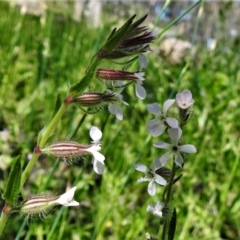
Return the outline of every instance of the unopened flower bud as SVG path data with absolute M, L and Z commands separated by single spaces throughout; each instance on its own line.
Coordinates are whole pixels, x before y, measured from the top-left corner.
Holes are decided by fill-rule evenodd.
M 25 201 L 21 204 L 20 209 L 21 214 L 26 214 L 31 216 L 34 215 L 38 215 L 41 217 L 45 217 L 45 216 L 53 207 L 57 205 L 72 206 L 77 206 L 80 204 L 73 199 L 73 198 L 77 187 L 74 187 L 65 193 L 59 196 L 52 196 L 48 195 L 38 196 L 33 197 Z
M 143 72 L 131 72 L 120 70 L 109 69 L 105 69 L 101 68 L 102 69 L 97 69 L 96 75 L 98 79 L 104 82 L 107 86 L 112 85 L 116 86 L 120 81 L 129 81 L 135 83 L 135 92 L 137 97 L 141 99 L 144 99 L 146 96 L 146 91 L 142 85 L 144 80 L 145 80 Z M 127 85 L 126 83 L 125 86 Z
M 145 52 L 150 49 L 149 45 L 156 37 L 155 33 L 150 32 L 146 26 L 139 27 L 140 24 L 146 19 L 147 15 L 146 15 L 134 23 L 130 24 L 128 29 L 122 37 L 122 39 L 120 36 L 118 43 L 112 48 L 108 48 L 108 42 L 106 43 L 106 47 L 101 50 L 98 54 L 98 57 L 102 59 L 104 58 L 107 59 L 117 59 L 125 57 L 133 56 Z M 110 37 L 109 42 L 114 38 L 114 33 L 115 35 L 116 31 L 113 31 L 112 36 L 113 34 L 112 39 Z M 132 16 L 131 21 L 135 18 L 133 17 Z

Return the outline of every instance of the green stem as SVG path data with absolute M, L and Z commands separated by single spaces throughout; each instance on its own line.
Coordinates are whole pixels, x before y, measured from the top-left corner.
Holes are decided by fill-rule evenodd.
M 43 148 L 49 138 L 56 127 L 64 112 L 67 106 L 65 103 L 63 103 L 47 128 L 44 132 L 40 142 L 39 145 L 40 148 Z M 34 153 L 28 164 L 23 173 L 21 179 L 21 186 L 22 188 L 24 184 L 28 178 L 40 154 L 41 153 Z
M 3 233 L 4 228 L 8 219 L 10 215 L 11 214 L 2 212 L 0 219 L 0 239 Z
M 171 178 L 170 178 L 168 186 L 166 200 L 164 202 L 165 205 L 169 205 L 168 204 L 171 198 L 171 194 L 173 185 L 173 181 L 175 176 L 176 169 L 176 165 L 174 161 L 174 160 L 173 158 L 172 173 Z M 163 240 L 165 239 L 166 231 L 167 233 L 168 223 L 167 219 L 166 219 L 163 226 L 162 235 L 161 239 Z M 158 236 L 160 236 L 161 231 L 161 227 L 159 230 Z M 160 237 L 159 238 L 160 240 Z
M 173 21 L 168 25 L 159 33 L 157 38 L 159 38 L 169 29 L 183 17 L 195 7 L 203 1 L 201 0 L 198 1 L 191 6 L 182 14 Z

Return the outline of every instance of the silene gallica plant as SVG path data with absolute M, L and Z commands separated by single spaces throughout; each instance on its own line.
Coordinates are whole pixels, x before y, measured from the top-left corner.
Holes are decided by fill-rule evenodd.
M 123 99 L 121 92 L 131 83 L 135 85 L 135 90 L 136 96 L 140 99 L 146 98 L 146 92 L 143 86 L 144 76 L 144 72 L 137 69 L 133 72 L 122 70 L 122 65 L 126 65 L 139 59 L 139 69 L 146 67 L 147 60 L 143 54 L 150 50 L 149 44 L 155 39 L 156 35 L 150 31 L 146 26 L 141 26 L 147 15 L 135 21 L 136 15 L 133 15 L 120 29 L 114 28 L 104 44 L 92 58 L 83 78 L 70 87 L 65 99 L 62 103 L 57 99 L 53 116 L 48 125 L 43 128 L 39 133 L 37 139 L 37 144 L 29 161 L 24 170 L 22 169 L 21 154 L 13 162 L 11 170 L 5 184 L 5 188 L 2 197 L 5 202 L 5 205 L 2 210 L 0 221 L 0 236 L 4 233 L 4 229 L 7 225 L 8 220 L 12 217 L 12 213 L 19 213 L 20 215 L 45 217 L 52 210 L 54 206 L 59 205 L 75 207 L 80 203 L 73 199 L 76 187 L 69 189 L 64 193 L 58 196 L 43 193 L 33 197 L 27 197 L 20 204 L 18 200 L 19 194 L 22 193 L 26 182 L 38 159 L 42 154 L 46 154 L 56 159 L 64 161 L 66 164 L 74 166 L 75 162 L 87 155 L 92 155 L 93 170 L 98 174 L 103 174 L 105 166 L 105 156 L 100 153 L 101 145 L 102 131 L 96 126 L 91 127 L 90 132 L 91 142 L 86 144 L 72 141 L 61 141 L 49 142 L 50 137 L 57 131 L 57 126 L 65 111 L 70 105 L 74 105 L 86 113 L 96 113 L 105 107 L 107 107 L 110 113 L 116 115 L 116 119 L 123 120 L 122 104 L 129 105 Z M 104 90 L 101 92 L 88 91 L 89 84 L 93 81 L 94 78 L 102 82 Z M 103 60 L 113 61 L 120 64 L 121 69 L 100 68 L 99 65 Z
M 5 183 L 5 188 L 2 194 L 5 205 L 2 210 L 0 221 L 0 236 L 4 234 L 4 229 L 14 213 L 27 216 L 38 216 L 43 219 L 57 205 L 73 207 L 79 206 L 79 202 L 74 197 L 76 186 L 70 188 L 60 195 L 40 193 L 36 196 L 28 197 L 23 196 L 24 200 L 19 203 L 18 198 L 23 191 L 27 181 L 40 156 L 44 154 L 52 157 L 74 167 L 74 163 L 88 155 L 92 160 L 93 170 L 98 174 L 103 174 L 105 167 L 105 156 L 101 153 L 102 143 L 101 145 L 102 131 L 96 126 L 92 126 L 89 133 L 91 140 L 87 143 L 65 140 L 61 140 L 50 142 L 50 137 L 56 133 L 58 124 L 69 106 L 73 105 L 85 113 L 94 114 L 105 108 L 119 120 L 123 119 L 122 105 L 128 105 L 123 98 L 122 93 L 130 84 L 134 84 L 136 97 L 140 99 L 146 99 L 146 91 L 144 87 L 145 73 L 141 70 L 147 66 L 146 52 L 151 50 L 150 45 L 157 36 L 141 23 L 147 18 L 147 14 L 136 21 L 134 14 L 120 29 L 114 28 L 103 45 L 92 58 L 84 75 L 80 80 L 71 86 L 63 101 L 57 100 L 53 111 L 53 115 L 48 124 L 38 133 L 36 146 L 30 159 L 23 170 L 21 155 L 14 159 L 9 176 Z M 154 147 L 165 150 L 163 155 L 154 159 L 149 167 L 145 166 L 144 162 L 134 165 L 136 170 L 141 172 L 145 175 L 138 179 L 138 183 L 148 182 L 147 193 L 153 197 L 157 192 L 157 185 L 164 186 L 165 190 L 163 194 L 155 204 L 150 201 L 146 211 L 161 219 L 159 226 L 159 231 L 157 235 L 146 233 L 147 239 L 169 239 L 173 239 L 176 226 L 177 213 L 171 202 L 172 191 L 173 185 L 183 176 L 176 173 L 183 167 L 186 153 L 196 153 L 196 149 L 193 145 L 184 143 L 182 137 L 183 130 L 191 118 L 192 114 L 191 108 L 194 102 L 190 90 L 185 90 L 181 93 L 177 94 L 176 99 L 169 99 L 164 103 L 162 109 L 157 103 L 149 104 L 146 108 L 156 117 L 148 122 L 147 130 L 154 138 L 167 133 L 171 142 L 155 142 Z M 103 87 L 101 92 L 89 91 L 89 85 L 94 81 L 100 81 Z M 168 116 L 168 109 L 177 102 L 178 114 L 178 119 Z M 124 65 L 128 66 L 135 61 L 139 61 L 139 68 L 134 71 L 127 71 Z M 120 65 L 119 69 L 106 68 L 102 66 L 107 61 L 113 62 Z M 194 4 L 185 14 L 198 4 Z M 171 164 L 171 169 L 167 168 Z

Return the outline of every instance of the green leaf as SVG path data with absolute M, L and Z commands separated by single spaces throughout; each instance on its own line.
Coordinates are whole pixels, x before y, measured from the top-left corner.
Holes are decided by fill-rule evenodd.
M 21 155 L 20 155 L 16 157 L 14 161 L 9 175 L 6 183 L 4 193 L 3 191 L 2 197 L 6 202 L 7 204 L 14 205 L 16 202 L 20 191 L 21 177 Z
M 56 101 L 54 110 L 52 114 L 51 119 L 54 118 L 54 117 L 58 111 L 61 105 L 61 99 L 59 93 L 57 96 L 57 100 Z
M 171 216 L 169 227 L 168 236 L 168 240 L 173 240 L 174 238 L 176 228 L 177 220 L 177 215 L 176 208 L 174 208 L 172 213 Z
M 180 174 L 178 177 L 173 180 L 173 184 L 174 184 L 181 179 L 181 178 L 183 174 Z
M 70 91 L 70 95 L 73 95 L 73 99 L 75 96 L 76 98 L 78 94 L 79 95 L 87 88 L 91 81 L 95 73 L 97 67 L 100 62 L 100 60 L 95 56 L 94 56 L 90 64 L 90 65 L 87 70 L 86 73 L 81 80 L 72 86 L 71 85 Z

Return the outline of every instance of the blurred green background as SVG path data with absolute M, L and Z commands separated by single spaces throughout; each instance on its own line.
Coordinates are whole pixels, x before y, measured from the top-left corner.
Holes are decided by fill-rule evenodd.
M 105 110 L 93 115 L 85 115 L 73 105 L 68 109 L 50 141 L 73 139 L 82 143 L 90 142 L 89 129 L 93 125 L 103 130 L 102 151 L 106 158 L 106 169 L 102 177 L 94 174 L 91 164 L 91 157 L 72 166 L 68 166 L 51 158 L 41 157 L 34 169 L 19 198 L 19 202 L 25 197 L 49 191 L 58 194 L 64 193 L 67 185 L 78 186 L 75 198 L 81 204 L 79 208 L 57 208 L 44 220 L 37 218 L 28 219 L 24 216 L 12 215 L 5 228 L 4 239 L 49 239 L 53 240 L 70 239 L 76 240 L 83 239 L 127 239 L 145 239 L 145 232 L 157 234 L 159 220 L 146 213 L 146 208 L 149 203 L 160 199 L 164 188 L 158 187 L 156 196 L 150 197 L 147 192 L 147 184 L 136 185 L 136 180 L 142 175 L 134 170 L 133 164 L 137 162 L 150 166 L 152 160 L 162 155 L 163 151 L 152 147 L 152 143 L 169 139 L 165 138 L 152 138 L 146 131 L 146 122 L 154 117 L 146 109 L 147 104 L 157 102 L 162 106 L 163 102 L 186 89 L 191 90 L 195 102 L 193 116 L 190 122 L 184 129 L 183 138 L 185 143 L 194 144 L 198 150 L 198 154 L 188 155 L 182 170 L 183 178 L 175 185 L 171 206 L 177 208 L 178 218 L 176 238 L 181 240 L 192 239 L 215 240 L 226 239 L 233 240 L 240 239 L 239 159 L 240 99 L 240 40 L 238 11 L 240 7 L 238 2 L 220 2 L 210 1 L 199 5 L 151 45 L 153 52 L 146 53 L 149 63 L 146 72 L 145 86 L 147 91 L 147 98 L 143 101 L 138 100 L 134 93 L 134 86 L 129 86 L 124 93 L 124 100 L 129 103 L 129 107 L 123 106 L 124 116 L 123 121 L 119 121 Z M 38 132 L 49 122 L 58 93 L 62 100 L 66 97 L 69 86 L 79 80 L 83 75 L 92 56 L 104 42 L 113 27 L 118 27 L 136 12 L 138 18 L 149 12 L 146 25 L 158 34 L 165 27 L 191 5 L 193 1 L 181 1 L 171 2 L 163 13 L 163 1 L 136 2 L 132 1 L 104 1 L 99 8 L 100 16 L 95 20 L 92 6 L 85 6 L 81 17 L 74 2 L 38 2 L 36 7 L 27 5 L 22 1 L 16 2 L 0 2 L 0 190 L 4 190 L 4 181 L 9 173 L 13 157 L 22 152 L 26 164 L 36 144 Z M 91 90 L 98 90 L 102 86 L 96 79 L 92 81 Z M 106 62 L 103 66 L 114 67 L 112 63 Z M 173 46 L 170 52 L 168 45 L 172 40 Z M 0 200 L 1 208 L 5 203 Z M 131 70 L 137 70 L 135 65 Z

